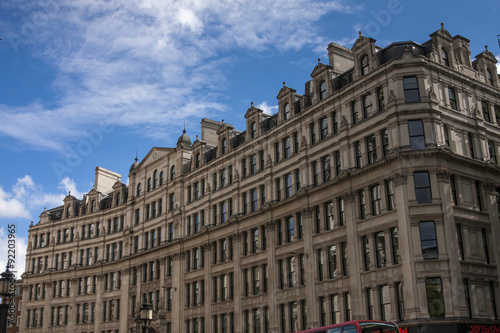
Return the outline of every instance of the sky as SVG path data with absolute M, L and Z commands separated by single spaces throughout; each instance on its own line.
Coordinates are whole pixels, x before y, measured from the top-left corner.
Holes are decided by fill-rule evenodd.
M 486 45 L 499 60 L 500 4 L 499 0 L 455 1 L 402 0 L 376 1 L 344 0 L 107 0 L 46 0 L 8 0 L 0 2 L 0 162 L 0 246 L 7 248 L 8 236 L 15 228 L 17 276 L 24 271 L 28 229 L 31 221 L 36 224 L 43 209 L 60 206 L 68 192 L 80 199 L 92 188 L 97 165 L 119 173 L 127 184 L 127 173 L 136 156 L 141 159 L 154 147 L 174 147 L 184 127 L 193 142 L 200 133 L 200 119 L 207 118 L 232 124 L 239 130 L 245 130 L 244 115 L 252 103 L 271 115 L 277 111 L 277 95 L 284 82 L 301 94 L 318 60 L 328 65 L 327 45 L 332 42 L 351 48 L 359 33 L 377 40 L 377 46 L 385 47 L 393 42 L 411 40 L 422 44 L 442 23 L 452 36 L 459 35 L 469 38 L 472 57 L 484 51 Z M 5 268 L 7 250 L 0 250 L 0 271 Z

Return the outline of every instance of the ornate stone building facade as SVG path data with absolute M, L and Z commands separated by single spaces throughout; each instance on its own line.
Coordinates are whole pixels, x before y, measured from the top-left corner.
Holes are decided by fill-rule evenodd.
M 145 158 L 131 165 L 127 186 L 116 173 L 97 167 L 94 188 L 81 199 L 67 195 L 62 206 L 42 212 L 38 223 L 30 227 L 24 288 L 22 332 L 140 332 L 137 315 L 141 303 L 151 303 L 155 311 L 152 325 L 157 332 L 288 332 L 353 319 L 394 320 L 409 332 L 474 332 L 476 325 L 499 326 L 500 225 L 498 200 L 500 184 L 499 150 L 500 140 L 500 91 L 495 58 L 487 49 L 471 61 L 468 39 L 458 36 L 453 37 L 441 26 L 426 43 L 397 42 L 380 49 L 373 39 L 360 36 L 351 49 L 329 44 L 329 65 L 318 62 L 302 95 L 284 84 L 277 95 L 279 112 L 270 116 L 252 105 L 245 114 L 246 130 L 239 131 L 229 124 L 206 119 L 201 120 L 201 137 L 192 142 L 184 132 L 175 148 L 152 148 Z

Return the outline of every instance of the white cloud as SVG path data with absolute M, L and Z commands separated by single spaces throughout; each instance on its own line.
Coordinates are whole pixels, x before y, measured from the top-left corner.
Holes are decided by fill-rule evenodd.
M 29 175 L 25 175 L 24 177 L 18 178 L 10 193 L 6 191 L 0 186 L 0 219 L 5 218 L 9 218 L 34 219 L 41 213 L 44 207 L 53 207 L 62 205 L 64 197 L 71 191 L 71 194 L 80 200 L 83 194 L 77 190 L 75 182 L 68 177 L 62 179 L 58 186 L 62 193 L 46 193 L 41 185 L 37 185 Z
M 7 253 L 9 241 L 15 240 L 15 259 L 14 268 L 10 268 L 9 270 L 15 273 L 17 279 L 19 279 L 24 272 L 25 268 L 26 255 L 27 243 L 26 239 L 18 236 L 16 232 L 13 233 L 16 238 L 9 238 L 9 228 L 3 227 L 0 230 L 0 243 L 3 247 L 2 252 L 7 255 L 0 256 L 0 272 L 3 272 L 6 268 L 8 258 Z M 17 230 L 17 224 L 15 228 L 10 228 L 10 230 Z M 11 226 L 16 224 L 10 224 Z
M 266 101 L 265 101 L 260 104 L 255 106 L 258 108 L 264 111 L 264 113 L 271 115 L 277 112 L 278 110 L 278 106 L 276 105 L 268 105 Z
M 497 55 L 495 56 L 497 60 L 498 61 L 496 65 L 497 73 L 500 73 L 500 55 Z
M 0 133 L 13 138 L 31 148 L 65 151 L 63 145 L 68 140 L 79 140 L 85 132 L 104 119 L 109 120 L 115 125 L 137 128 L 152 127 L 141 133 L 155 137 L 166 136 L 175 131 L 184 120 L 198 124 L 202 115 L 223 113 L 229 109 L 219 101 L 226 86 L 223 67 L 227 61 L 234 62 L 230 55 L 230 51 L 265 52 L 270 49 L 281 51 L 326 45 L 315 28 L 315 23 L 325 15 L 334 12 L 345 14 L 353 13 L 354 9 L 339 0 L 280 0 L 263 2 L 246 0 L 190 0 L 184 1 L 128 0 L 119 2 L 50 0 L 42 5 L 21 1 L 17 8 L 26 8 L 25 18 L 37 25 L 32 33 L 24 26 L 7 25 L 0 22 L 0 30 L 7 31 L 7 40 L 17 49 L 32 47 L 37 53 L 56 73 L 51 87 L 59 98 L 48 106 L 36 100 L 22 106 L 0 105 Z M 19 39 L 10 38 L 14 32 Z

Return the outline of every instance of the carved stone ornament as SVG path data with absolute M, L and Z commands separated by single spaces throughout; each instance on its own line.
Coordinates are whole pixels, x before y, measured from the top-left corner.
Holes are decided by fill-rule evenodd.
M 349 203 L 355 201 L 356 195 L 356 193 L 354 192 L 347 192 L 343 194 L 341 196 L 345 203 Z
M 497 184 L 491 182 L 487 182 L 484 184 L 484 188 L 486 192 L 493 194 L 495 194 L 497 190 L 498 186 Z
M 449 182 L 450 180 L 451 173 L 447 170 L 441 170 L 437 172 L 437 177 L 439 181 Z
M 407 174 L 405 173 L 396 173 L 393 178 L 394 184 L 396 186 L 402 185 L 407 183 Z
M 434 91 L 434 86 L 433 88 L 432 84 L 428 90 L 428 96 L 432 99 L 436 99 L 437 97 Z
M 310 218 L 312 216 L 313 210 L 311 207 L 306 207 L 301 210 L 301 214 L 306 218 Z

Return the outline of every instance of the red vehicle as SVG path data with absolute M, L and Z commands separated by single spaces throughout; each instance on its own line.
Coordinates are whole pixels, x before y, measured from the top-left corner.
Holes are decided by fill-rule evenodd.
M 398 325 L 392 322 L 377 321 L 365 320 L 353 320 L 355 321 L 350 321 L 332 325 L 317 328 L 301 331 L 296 333 L 364 333 L 401 333 Z

